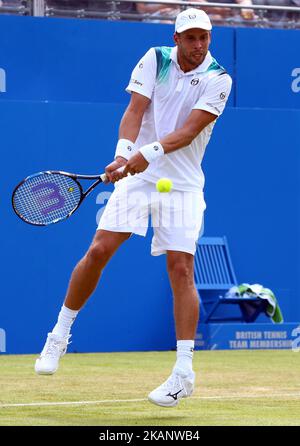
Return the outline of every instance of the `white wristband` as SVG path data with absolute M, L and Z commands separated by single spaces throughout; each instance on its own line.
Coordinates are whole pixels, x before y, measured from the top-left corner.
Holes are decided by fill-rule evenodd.
M 129 140 L 125 139 L 119 139 L 117 145 L 115 153 L 115 158 L 119 156 L 120 156 L 126 159 L 127 160 L 132 156 L 135 151 L 135 146 L 133 142 Z
M 164 150 L 161 144 L 157 141 L 150 144 L 144 146 L 139 149 L 140 154 L 141 153 L 148 163 L 150 163 L 156 159 L 164 155 Z

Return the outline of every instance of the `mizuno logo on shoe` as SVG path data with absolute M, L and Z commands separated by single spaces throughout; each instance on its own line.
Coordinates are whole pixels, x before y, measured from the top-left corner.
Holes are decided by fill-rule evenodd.
M 181 392 L 182 392 L 183 389 L 182 389 L 177 392 L 173 394 L 170 393 L 170 392 L 166 395 L 171 397 L 175 400 L 179 399 L 178 398 L 178 394 Z

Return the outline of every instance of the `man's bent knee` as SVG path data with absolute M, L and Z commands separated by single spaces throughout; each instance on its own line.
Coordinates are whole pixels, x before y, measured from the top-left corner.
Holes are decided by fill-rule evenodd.
M 168 271 L 171 281 L 178 281 L 190 284 L 191 286 L 194 282 L 194 269 L 193 264 L 194 258 L 191 256 L 187 256 L 183 254 L 181 255 L 168 255 Z
M 112 254 L 107 246 L 100 242 L 96 243 L 93 243 L 90 247 L 86 254 L 86 257 L 89 262 L 97 264 L 104 264 L 108 261 Z
M 105 265 L 112 256 L 117 249 L 122 243 L 124 241 L 130 237 L 130 234 L 124 233 L 125 234 L 118 233 L 114 233 L 106 231 L 98 231 L 86 255 L 89 261 L 93 263 Z
M 171 276 L 176 277 L 183 279 L 187 279 L 192 277 L 193 276 L 193 272 L 191 268 L 186 264 L 182 262 L 175 262 L 177 263 L 173 263 L 168 269 L 169 273 Z

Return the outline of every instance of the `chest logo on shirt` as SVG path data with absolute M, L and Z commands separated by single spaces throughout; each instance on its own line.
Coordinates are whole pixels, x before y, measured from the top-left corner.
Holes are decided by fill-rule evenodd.
M 143 63 L 142 61 L 139 65 L 139 68 L 142 69 L 143 67 Z
M 196 86 L 199 82 L 199 78 L 195 78 L 191 80 L 191 85 Z

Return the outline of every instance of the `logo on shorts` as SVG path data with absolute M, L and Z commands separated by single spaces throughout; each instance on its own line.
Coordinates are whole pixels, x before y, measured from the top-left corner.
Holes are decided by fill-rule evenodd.
M 196 86 L 199 82 L 199 78 L 194 78 L 193 80 L 192 78 L 191 85 Z
M 223 100 L 226 98 L 226 94 L 227 93 L 223 92 L 220 94 L 220 99 Z

